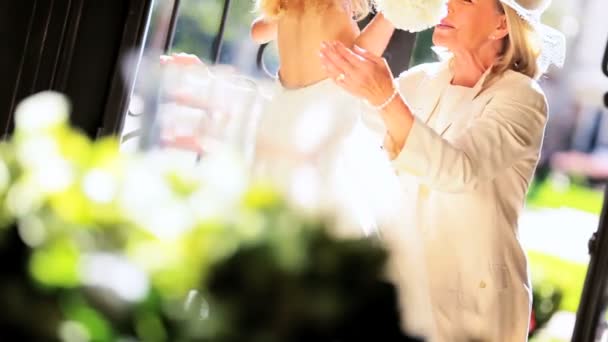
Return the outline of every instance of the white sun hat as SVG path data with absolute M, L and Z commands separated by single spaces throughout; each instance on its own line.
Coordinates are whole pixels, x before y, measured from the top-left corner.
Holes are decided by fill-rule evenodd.
M 538 59 L 538 65 L 542 72 L 546 71 L 551 64 L 562 67 L 566 56 L 566 40 L 563 33 L 546 25 L 541 22 L 541 16 L 551 3 L 551 0 L 499 0 L 504 4 L 512 9 L 537 32 L 542 43 L 541 48 L 541 53 Z M 413 32 L 418 32 L 434 26 L 447 15 L 447 0 L 374 0 L 377 11 L 382 13 L 397 28 Z
M 543 72 L 547 70 L 550 65 L 554 65 L 561 68 L 564 64 L 566 55 L 566 39 L 563 33 L 551 27 L 546 25 L 541 22 L 541 17 L 544 12 L 551 4 L 551 0 L 499 0 L 505 5 L 511 8 L 538 33 L 541 43 L 541 53 L 538 59 L 538 63 L 540 68 Z

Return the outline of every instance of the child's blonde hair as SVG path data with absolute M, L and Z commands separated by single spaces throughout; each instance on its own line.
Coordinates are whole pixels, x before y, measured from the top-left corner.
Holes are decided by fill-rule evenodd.
M 371 5 L 370 4 L 370 0 L 255 0 L 256 4 L 256 10 L 265 16 L 272 18 L 277 18 L 287 12 L 302 12 L 306 10 L 313 9 L 322 11 L 334 6 L 340 1 L 349 1 L 353 12 L 353 16 L 357 19 L 361 19 L 369 13 Z

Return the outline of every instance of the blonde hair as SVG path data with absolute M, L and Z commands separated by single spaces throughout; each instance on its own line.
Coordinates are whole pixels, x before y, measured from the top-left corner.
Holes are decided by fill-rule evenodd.
M 500 12 L 505 14 L 509 30 L 508 35 L 504 38 L 502 50 L 497 61 L 493 67 L 492 73 L 499 76 L 509 69 L 526 75 L 534 79 L 539 79 L 541 72 L 537 62 L 541 51 L 541 44 L 540 37 L 536 31 L 523 19 L 518 14 L 515 10 L 497 0 Z
M 353 16 L 357 19 L 361 19 L 369 13 L 370 9 L 370 0 L 255 0 L 255 6 L 256 10 L 265 16 L 272 18 L 277 18 L 287 12 L 301 12 L 312 9 L 322 11 L 335 6 L 338 1 L 349 1 L 353 12 Z

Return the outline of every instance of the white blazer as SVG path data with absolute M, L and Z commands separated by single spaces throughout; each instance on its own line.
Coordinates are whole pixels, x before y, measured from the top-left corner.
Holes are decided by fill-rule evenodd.
M 442 92 L 453 77 L 447 62 L 420 65 L 407 71 L 397 79 L 401 94 L 415 115 L 415 121 L 403 148 L 392 162 L 399 175 L 403 190 L 416 215 L 414 224 L 422 234 L 428 280 L 434 326 L 431 341 L 526 341 L 531 307 L 531 293 L 526 256 L 518 240 L 518 218 L 524 205 L 526 194 L 538 160 L 547 117 L 547 105 L 545 96 L 534 80 L 520 73 L 508 71 L 489 86 L 481 89 L 486 73 L 471 92 L 470 98 L 463 98 L 447 112 L 437 113 L 441 116 L 433 120 L 435 127 L 429 127 L 425 123 L 436 109 Z

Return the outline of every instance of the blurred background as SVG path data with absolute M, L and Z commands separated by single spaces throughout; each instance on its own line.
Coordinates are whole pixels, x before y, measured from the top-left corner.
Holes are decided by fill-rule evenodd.
M 237 73 L 255 81 L 257 92 L 272 84 L 277 67 L 277 47 L 271 43 L 262 50 L 249 37 L 250 24 L 255 17 L 252 2 L 243 0 L 137 0 L 100 2 L 83 0 L 45 2 L 27 1 L 0 3 L 0 36 L 11 54 L 0 56 L 0 70 L 8 81 L 0 85 L 0 102 L 4 115 L 3 137 L 14 139 L 0 148 L 0 199 L 10 212 L 0 211 L 0 222 L 8 222 L 0 234 L 0 254 L 3 260 L 0 297 L 7 308 L 0 331 L 22 332 L 12 341 L 53 336 L 65 341 L 150 340 L 200 339 L 225 332 L 230 321 L 239 333 L 251 329 L 237 313 L 236 305 L 265 306 L 250 299 L 270 295 L 264 290 L 272 285 L 261 280 L 255 288 L 228 287 L 227 293 L 214 293 L 218 301 L 250 291 L 251 296 L 226 305 L 225 319 L 204 325 L 212 330 L 200 331 L 200 319 L 207 319 L 213 284 L 235 284 L 234 278 L 246 281 L 264 279 L 287 284 L 284 291 L 295 291 L 311 302 L 326 303 L 327 294 L 344 292 L 339 276 L 325 283 L 327 293 L 308 293 L 300 275 L 327 263 L 325 259 L 303 267 L 298 255 L 320 246 L 332 246 L 336 274 L 350 274 L 352 257 L 369 260 L 369 276 L 374 278 L 384 256 L 373 246 L 337 245 L 322 234 L 303 238 L 300 232 L 287 237 L 279 231 L 261 238 L 259 231 L 289 217 L 296 226 L 324 226 L 291 213 L 271 190 L 260 188 L 244 190 L 239 173 L 229 174 L 219 170 L 240 170 L 234 159 L 214 161 L 210 170 L 189 170 L 201 156 L 200 145 L 171 139 L 160 144 L 170 155 L 138 156 L 138 151 L 149 144 L 158 120 L 149 117 L 149 100 L 157 95 L 148 85 L 157 80 L 153 63 L 160 54 L 183 52 L 196 55 L 207 65 L 220 64 L 222 72 Z M 608 91 L 608 79 L 600 71 L 608 36 L 608 0 L 554 0 L 542 20 L 567 35 L 568 55 L 563 69 L 553 69 L 540 80 L 549 102 L 549 116 L 541 159 L 520 224 L 520 237 L 527 250 L 534 287 L 534 311 L 531 321 L 532 341 L 570 341 L 589 263 L 589 241 L 599 226 L 608 171 L 608 119 L 602 96 Z M 15 129 L 13 111 L 26 95 L 51 88 L 70 96 L 72 115 L 37 128 L 23 123 Z M 396 32 L 385 54 L 395 76 L 413 65 L 435 60 L 431 48 L 431 30 L 415 34 Z M 44 181 L 51 175 L 65 176 L 63 162 L 79 166 L 72 176 L 76 185 L 63 187 Z M 181 111 L 179 115 L 160 120 L 163 125 L 184 129 L 199 114 Z M 294 318 L 342 314 L 338 309 L 312 305 L 307 311 L 291 311 Z M 212 207 L 215 213 L 236 213 L 227 222 L 191 206 L 194 200 Z M 57 152 L 43 147 L 35 156 L 41 160 L 35 163 L 18 152 L 28 148 L 57 145 Z M 61 104 L 53 102 L 45 107 L 32 106 L 22 114 L 44 110 L 66 114 Z M 255 108 L 247 94 L 227 99 L 239 108 Z M 212 264 L 219 259 L 243 272 L 229 275 Z M 206 89 L 203 75 L 189 83 L 187 90 Z M 393 293 L 376 283 L 378 298 L 392 298 Z M 28 207 L 15 206 L 15 198 L 27 199 Z M 91 287 L 111 289 L 114 294 L 91 291 Z M 245 272 L 250 267 L 258 269 L 260 278 Z M 261 333 L 279 328 L 259 325 Z M 221 184 L 208 193 L 208 182 Z M 371 291 L 362 285 L 354 295 Z M 387 321 L 395 318 L 388 304 Z M 188 232 L 174 239 L 176 231 Z M 66 121 L 81 131 L 72 131 Z M 288 259 L 287 265 L 273 263 Z M 369 329 L 381 328 L 368 322 Z M 117 140 L 102 137 L 117 135 Z
M 603 95 L 608 89 L 608 79 L 600 71 L 602 58 L 608 37 L 608 23 L 604 17 L 608 10 L 608 2 L 604 0 L 554 0 L 542 19 L 545 23 L 563 32 L 567 36 L 568 55 L 563 69 L 552 68 L 541 80 L 541 85 L 547 96 L 550 110 L 542 154 L 538 170 L 528 196 L 527 208 L 520 222 L 520 237 L 527 249 L 537 296 L 535 308 L 540 311 L 537 325 L 543 325 L 533 338 L 537 341 L 566 341 L 570 339 L 589 261 L 588 242 L 598 226 L 605 184 L 608 174 L 608 111 L 603 103 Z M 181 0 L 170 51 L 192 53 L 208 63 L 214 62 L 214 39 L 220 26 L 224 0 Z M 249 27 L 255 16 L 248 1 L 234 1 L 226 18 L 225 35 L 218 58 L 220 63 L 232 65 L 241 72 L 263 82 L 270 76 L 255 63 L 259 48 L 249 37 Z M 413 65 L 434 60 L 434 54 L 430 51 L 432 29 L 415 35 L 399 31 L 393 38 L 386 55 L 395 75 Z M 158 1 L 153 16 L 149 40 L 154 39 L 155 29 L 166 13 L 171 1 Z M 270 73 L 275 72 L 277 65 L 276 45 L 270 44 L 263 53 L 263 60 Z M 127 115 L 124 134 L 138 125 Z

